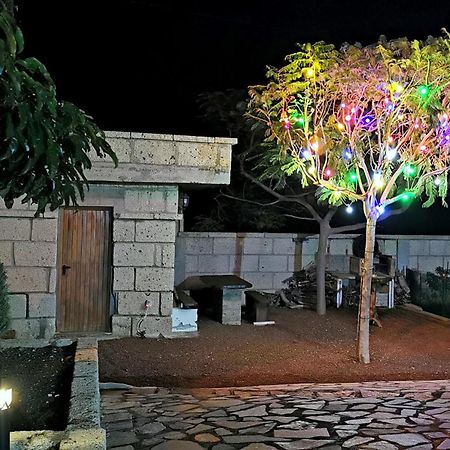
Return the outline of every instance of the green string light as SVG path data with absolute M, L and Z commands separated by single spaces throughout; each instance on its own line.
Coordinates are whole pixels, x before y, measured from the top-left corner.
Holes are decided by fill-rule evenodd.
M 404 167 L 403 172 L 405 177 L 411 177 L 415 176 L 417 171 L 416 167 L 410 164 L 408 164 Z

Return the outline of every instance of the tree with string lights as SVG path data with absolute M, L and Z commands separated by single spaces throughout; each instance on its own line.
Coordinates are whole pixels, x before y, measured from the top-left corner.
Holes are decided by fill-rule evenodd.
M 428 207 L 439 197 L 444 205 L 447 192 L 447 173 L 450 167 L 450 35 L 444 30 L 443 36 L 422 42 L 403 39 L 392 41 L 381 40 L 375 46 L 345 45 L 339 50 L 322 42 L 299 45 L 299 51 L 287 57 L 287 65 L 279 69 L 270 68 L 268 72 L 269 84 L 262 86 L 254 86 L 249 90 L 252 98 L 249 114 L 265 123 L 267 127 L 266 139 L 277 144 L 283 158 L 288 158 L 282 168 L 287 174 L 297 174 L 303 186 L 317 185 L 319 200 L 335 206 L 343 206 L 351 214 L 354 202 L 361 202 L 366 220 L 366 244 L 362 270 L 358 322 L 358 359 L 365 363 L 370 363 L 369 342 L 370 304 L 376 224 L 387 209 L 398 209 L 416 199 L 423 199 L 423 206 Z

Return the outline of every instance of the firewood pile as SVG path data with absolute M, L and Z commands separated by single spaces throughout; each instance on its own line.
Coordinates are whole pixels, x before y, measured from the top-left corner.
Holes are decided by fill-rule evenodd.
M 273 297 L 272 303 L 276 306 L 292 308 L 297 308 L 316 309 L 317 290 L 316 275 L 316 268 L 314 264 L 310 264 L 304 269 L 295 273 L 283 282 L 287 287 L 277 291 Z M 405 278 L 401 272 L 397 271 L 395 275 L 395 286 L 394 301 L 396 306 L 410 302 L 410 289 Z M 343 287 L 343 304 L 347 306 L 356 306 L 359 301 L 359 286 L 353 282 Z M 327 305 L 335 304 L 336 300 L 336 280 L 331 273 L 326 272 L 325 288 Z
M 316 272 L 316 268 L 314 264 L 310 264 L 306 268 L 295 273 L 282 282 L 288 286 L 278 291 L 273 301 L 274 305 L 283 307 L 294 308 L 300 308 L 315 309 L 316 305 L 317 291 Z M 326 296 L 327 304 L 331 304 L 335 302 L 336 294 L 336 283 L 335 279 L 330 273 L 326 273 Z

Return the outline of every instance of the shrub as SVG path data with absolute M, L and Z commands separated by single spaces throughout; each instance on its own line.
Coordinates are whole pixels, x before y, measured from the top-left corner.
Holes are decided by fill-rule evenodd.
M 2 263 L 0 261 L 0 334 L 8 328 L 9 324 L 9 304 L 7 284 L 7 279 L 5 270 Z

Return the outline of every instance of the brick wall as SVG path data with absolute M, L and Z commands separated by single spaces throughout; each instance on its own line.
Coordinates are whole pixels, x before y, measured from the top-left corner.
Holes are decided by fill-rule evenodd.
M 213 233 L 183 232 L 178 235 L 176 243 L 176 269 L 175 280 L 177 284 L 185 278 L 193 275 L 234 273 L 253 283 L 255 288 L 269 291 L 281 288 L 283 280 L 289 277 L 293 271 L 301 268 L 314 261 L 318 240 L 316 235 L 310 236 L 304 234 L 274 233 Z M 381 235 L 377 237 L 381 253 L 395 257 L 398 269 L 407 267 L 424 271 L 434 271 L 437 266 L 445 266 L 450 260 L 450 236 L 397 236 Z M 328 249 L 328 266 L 331 271 L 348 271 L 349 255 L 352 255 L 352 241 L 358 235 L 339 235 L 330 237 Z

